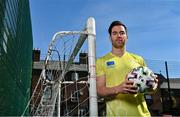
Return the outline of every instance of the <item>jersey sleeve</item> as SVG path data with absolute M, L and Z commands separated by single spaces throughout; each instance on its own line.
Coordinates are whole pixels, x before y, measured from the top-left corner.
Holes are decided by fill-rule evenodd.
M 104 63 L 102 59 L 97 59 L 96 64 L 96 75 L 97 77 L 101 76 L 105 74 L 104 65 Z
M 140 56 L 135 54 L 130 53 L 130 54 L 134 59 L 135 61 L 139 63 L 139 65 L 143 66 L 147 66 L 144 59 L 142 59 L 144 58 Z
M 139 63 L 143 66 L 147 66 L 144 59 L 140 56 Z

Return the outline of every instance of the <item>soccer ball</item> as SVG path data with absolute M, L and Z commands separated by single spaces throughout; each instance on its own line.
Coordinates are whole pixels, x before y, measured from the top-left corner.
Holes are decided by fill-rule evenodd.
M 141 93 L 146 93 L 156 89 L 158 84 L 156 83 L 158 82 L 155 82 L 156 77 L 157 79 L 157 75 L 155 75 L 148 67 L 142 66 L 138 66 L 140 67 L 135 68 L 129 73 L 127 77 L 129 79 L 127 80 L 134 81 L 134 84 L 133 85 L 137 87 L 137 91 Z

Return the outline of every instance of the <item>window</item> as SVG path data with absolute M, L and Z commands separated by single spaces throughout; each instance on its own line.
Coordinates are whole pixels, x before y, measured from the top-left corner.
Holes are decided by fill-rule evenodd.
M 4 30 L 3 36 L 4 40 L 3 38 L 3 48 L 5 52 L 6 54 L 7 52 L 7 41 L 8 39 L 6 34 Z

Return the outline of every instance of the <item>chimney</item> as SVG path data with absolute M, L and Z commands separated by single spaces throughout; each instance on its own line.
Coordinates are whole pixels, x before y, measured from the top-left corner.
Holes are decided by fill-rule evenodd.
M 40 61 L 40 50 L 38 49 L 34 49 L 33 52 L 33 61 Z
M 82 64 L 88 64 L 88 54 L 86 53 L 80 53 L 79 56 L 79 63 Z

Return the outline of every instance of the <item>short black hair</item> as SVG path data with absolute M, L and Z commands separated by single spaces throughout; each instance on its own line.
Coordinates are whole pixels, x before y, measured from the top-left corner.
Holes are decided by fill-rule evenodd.
M 113 21 L 109 27 L 108 31 L 111 36 L 112 27 L 113 28 L 115 26 L 119 25 L 124 27 L 127 34 L 127 27 L 124 25 L 126 24 L 124 24 L 120 21 L 116 20 L 118 21 Z

